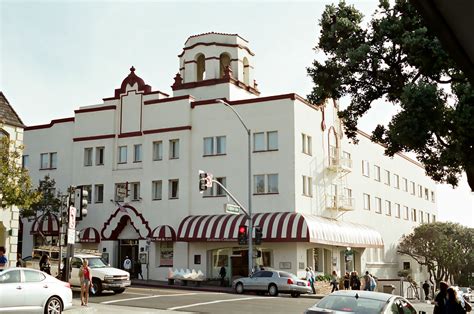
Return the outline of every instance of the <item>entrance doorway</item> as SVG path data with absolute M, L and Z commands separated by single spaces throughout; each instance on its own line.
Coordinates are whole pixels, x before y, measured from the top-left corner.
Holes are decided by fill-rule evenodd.
M 248 250 L 233 250 L 231 257 L 231 262 L 232 276 L 239 276 L 246 277 L 249 275 L 248 272 Z
M 135 268 L 135 263 L 139 262 L 138 259 L 138 254 L 139 250 L 138 241 L 137 239 L 122 239 L 120 240 L 119 241 L 119 259 L 118 264 L 121 269 L 124 269 L 123 265 L 126 258 L 127 256 L 132 262 L 132 268 L 130 274 L 131 278 L 135 278 L 136 277 Z

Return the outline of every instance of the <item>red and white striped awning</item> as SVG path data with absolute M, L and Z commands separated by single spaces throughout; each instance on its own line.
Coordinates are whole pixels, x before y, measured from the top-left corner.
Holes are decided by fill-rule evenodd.
M 171 226 L 167 225 L 162 225 L 157 227 L 151 232 L 150 237 L 152 241 L 162 242 L 163 241 L 176 241 L 176 233 L 174 229 Z
M 54 214 L 50 212 L 46 212 L 35 219 L 32 225 L 30 232 L 31 235 L 41 234 L 45 236 L 59 236 L 59 221 L 58 217 Z
M 383 240 L 379 232 L 364 225 L 342 221 L 311 215 L 289 212 L 279 212 L 277 213 L 258 213 L 253 215 L 253 225 L 262 227 L 263 242 L 306 242 L 351 247 L 383 247 Z M 243 215 L 203 215 L 201 216 L 188 216 L 181 223 L 178 230 L 178 241 L 193 242 L 216 242 L 237 241 L 238 227 L 247 224 L 247 218 Z
M 100 235 L 97 229 L 96 229 L 92 227 L 88 227 L 81 230 L 79 236 L 79 242 L 82 243 L 100 243 Z

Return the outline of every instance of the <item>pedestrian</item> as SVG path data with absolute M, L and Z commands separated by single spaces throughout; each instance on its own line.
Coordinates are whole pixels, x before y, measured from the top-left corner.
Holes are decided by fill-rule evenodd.
M 17 257 L 16 267 L 25 267 L 25 262 L 23 261 L 20 252 L 19 254 L 18 252 Z
M 79 273 L 81 288 L 81 306 L 88 306 L 89 290 L 91 282 L 91 274 L 87 259 L 83 259 L 83 263 L 81 269 L 80 267 Z
M 436 296 L 434 302 L 435 306 L 433 310 L 433 314 L 445 314 L 447 313 L 446 309 L 447 295 L 448 284 L 446 282 L 442 281 L 441 281 L 439 285 L 440 290 Z
M 311 275 L 311 280 L 310 285 L 312 289 L 314 295 L 315 293 L 316 295 L 316 290 L 314 284 L 315 286 L 315 279 L 316 281 L 314 270 L 313 272 L 311 265 L 309 268 Z
M 450 288 L 447 288 L 447 297 L 446 302 L 445 313 L 454 314 L 462 314 L 466 313 L 466 311 L 464 307 L 464 302 L 461 302 L 457 295 L 457 291 L 452 287 L 448 287 Z
M 132 266 L 132 262 L 128 256 L 126 256 L 123 264 L 123 267 L 127 272 L 131 273 Z
M 0 271 L 7 268 L 8 266 L 8 260 L 5 254 L 6 254 L 6 252 L 5 247 L 1 246 L 0 249 Z
M 332 290 L 331 293 L 339 290 L 338 287 L 338 278 L 337 274 L 335 270 L 333 270 L 331 276 L 331 280 L 330 285 L 332 286 Z
M 361 286 L 361 282 L 359 277 L 357 271 L 355 271 L 351 273 L 350 284 L 352 290 L 360 290 Z
M 428 282 L 428 280 L 425 280 L 424 284 L 422 286 L 425 296 L 425 300 L 429 300 L 429 290 L 430 286 Z
M 137 278 L 137 279 L 141 279 L 139 278 L 140 276 L 142 280 L 143 279 L 142 270 L 142 265 L 139 260 L 136 260 L 135 263 L 135 271 Z
M 225 269 L 224 265 L 222 265 L 219 272 L 220 278 L 221 278 L 220 283 L 221 286 L 225 286 L 226 269 Z
M 350 277 L 349 272 L 346 272 L 344 276 L 344 290 L 349 290 L 350 288 Z
M 366 271 L 364 277 L 363 276 L 364 280 L 364 290 L 369 291 L 370 291 L 370 276 L 368 271 Z
M 39 264 L 40 270 L 50 275 L 51 275 L 50 269 L 51 271 L 51 266 L 49 260 L 49 256 L 46 254 L 44 254 L 41 258 Z
M 375 278 L 372 274 L 369 274 L 370 278 L 370 291 L 375 291 L 377 286 L 377 284 Z
M 313 287 L 312 284 L 312 278 L 311 273 L 309 267 L 306 267 L 306 272 L 305 277 L 308 282 L 309 283 L 311 287 Z M 315 293 L 315 292 L 314 288 L 312 288 L 313 292 L 314 295 Z

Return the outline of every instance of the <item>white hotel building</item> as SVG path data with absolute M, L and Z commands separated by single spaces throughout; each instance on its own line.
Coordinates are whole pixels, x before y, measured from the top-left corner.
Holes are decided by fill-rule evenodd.
M 435 185 L 425 174 L 420 164 L 402 155 L 389 158 L 383 155 L 384 148 L 371 142 L 366 134 L 360 132 L 358 145 L 351 145 L 344 136 L 337 115 L 337 104 L 331 100 L 315 106 L 294 93 L 261 97 L 253 76 L 254 66 L 253 55 L 246 40 L 235 34 L 208 33 L 189 37 L 179 58 L 179 72 L 172 87 L 173 95 L 153 90 L 132 69 L 112 97 L 104 98 L 101 104 L 80 107 L 72 117 L 52 121 L 48 124 L 26 127 L 25 132 L 25 159 L 34 183 L 48 174 L 55 179 L 60 190 L 65 192 L 69 185 L 84 185 L 91 191 L 88 216 L 76 226 L 81 230 L 80 246 L 97 248 L 107 254 L 112 265 L 121 266 L 125 255 L 138 259 L 138 252 L 149 252 L 148 265 L 143 265 L 143 274 L 151 279 L 165 280 L 169 267 L 201 270 L 209 278 L 216 278 L 221 265 L 227 266 L 227 275 L 246 275 L 248 247 L 237 245 L 237 228 L 245 223 L 244 215 L 224 214 L 224 204 L 231 202 L 219 187 L 200 195 L 198 188 L 198 170 L 213 173 L 246 207 L 248 198 L 247 155 L 247 134 L 235 114 L 215 99 L 224 99 L 238 111 L 252 132 L 252 204 L 254 224 L 263 228 L 263 242 L 258 247 L 257 264 L 288 270 L 301 276 L 308 265 L 321 272 L 356 270 L 360 273 L 367 270 L 382 278 L 395 278 L 398 271 L 409 266 L 410 259 L 396 254 L 396 246 L 402 235 L 410 232 L 416 225 L 436 219 Z M 55 236 L 58 224 L 52 217 L 40 218 L 35 222 L 24 222 L 23 256 L 29 255 L 38 231 Z M 117 195 L 117 185 L 128 183 L 129 196 L 121 200 Z M 420 269 L 411 261 L 411 267 L 416 274 Z

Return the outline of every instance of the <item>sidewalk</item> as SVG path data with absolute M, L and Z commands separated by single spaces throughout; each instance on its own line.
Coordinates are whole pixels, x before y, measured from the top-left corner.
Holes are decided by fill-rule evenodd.
M 132 279 L 132 287 L 151 287 L 169 289 L 175 289 L 196 291 L 215 292 L 228 293 L 233 294 L 235 293 L 232 287 L 210 286 L 201 284 L 199 287 L 192 283 L 189 283 L 186 287 L 177 281 L 176 280 L 174 285 L 169 285 L 167 281 L 149 280 L 136 279 Z M 319 299 L 323 298 L 326 294 L 320 293 L 322 294 L 302 294 L 301 297 L 305 297 L 310 298 Z

